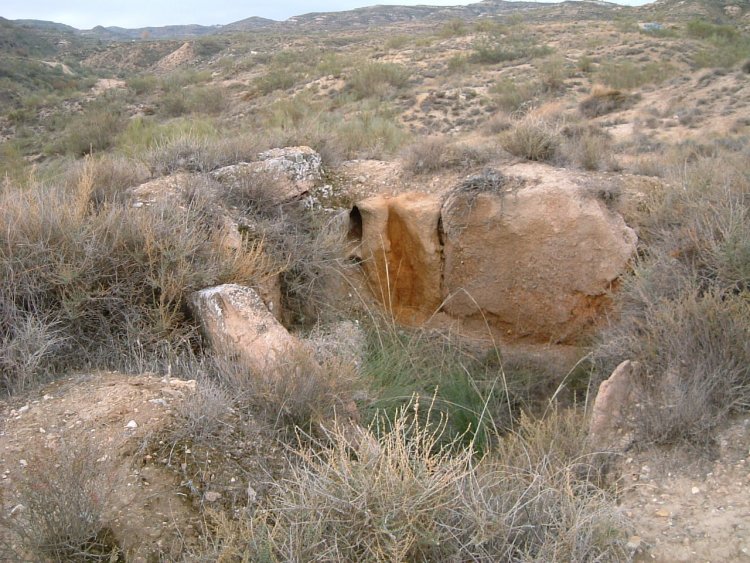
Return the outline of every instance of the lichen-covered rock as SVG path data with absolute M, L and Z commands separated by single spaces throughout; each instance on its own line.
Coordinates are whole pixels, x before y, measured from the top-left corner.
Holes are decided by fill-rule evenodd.
M 300 199 L 312 189 L 321 183 L 323 176 L 321 156 L 309 147 L 289 147 L 274 149 L 260 153 L 258 162 L 244 162 L 220 168 L 210 172 L 210 176 L 224 186 L 229 192 L 242 193 L 253 199 L 261 199 L 265 204 L 276 205 Z
M 273 372 L 286 358 L 301 346 L 300 342 L 283 327 L 269 310 L 257 292 L 251 288 L 234 284 L 227 284 L 195 292 L 191 299 L 192 312 L 200 322 L 204 334 L 216 352 L 240 360 L 252 373 L 261 374 Z
M 294 182 L 313 185 L 321 181 L 323 177 L 322 158 L 318 153 L 309 147 L 303 146 L 276 148 L 260 153 L 258 159 L 265 164 L 268 169 L 275 169 L 288 175 Z

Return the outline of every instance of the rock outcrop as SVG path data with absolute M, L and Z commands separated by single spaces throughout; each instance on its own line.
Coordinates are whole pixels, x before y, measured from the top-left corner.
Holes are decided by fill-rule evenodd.
M 234 284 L 226 284 L 197 292 L 192 296 L 191 303 L 194 315 L 200 322 L 204 334 L 211 345 L 218 353 L 236 359 L 249 368 L 250 372 L 258 374 L 271 372 L 292 353 L 301 346 L 300 342 L 285 329 L 268 309 L 256 291 L 250 288 Z
M 594 321 L 618 277 L 625 272 L 636 248 L 637 237 L 620 216 L 608 209 L 605 203 L 590 189 L 583 189 L 563 176 L 544 176 L 534 182 L 522 178 L 504 179 L 497 174 L 494 178 L 480 177 L 470 178 L 449 195 L 442 210 L 442 222 L 444 234 L 444 272 L 445 312 L 457 318 L 482 317 L 501 328 L 510 336 L 562 342 L 573 338 Z
M 609 378 L 601 382 L 593 407 L 589 428 L 589 437 L 592 444 L 597 450 L 620 450 L 625 448 L 632 439 L 629 419 L 633 416 L 636 403 L 636 387 L 634 379 L 638 375 L 639 363 L 626 360 L 617 366 Z
M 220 168 L 211 172 L 210 176 L 229 190 L 245 192 L 265 200 L 266 204 L 277 205 L 299 199 L 320 183 L 323 178 L 322 160 L 319 154 L 309 147 L 302 146 L 273 149 L 260 153 L 256 162 L 244 162 Z
M 437 196 L 417 194 L 406 194 L 391 198 L 378 196 L 358 203 L 352 210 L 350 217 L 349 239 L 354 246 L 353 254 L 362 264 L 374 295 L 398 321 L 410 323 L 420 322 L 439 309 L 442 300 L 441 289 L 441 245 L 439 237 L 439 228 L 441 201 Z
M 575 340 L 595 321 L 635 252 L 637 237 L 620 215 L 609 208 L 607 198 L 576 175 L 537 165 L 511 177 L 492 171 L 467 179 L 442 200 L 436 195 L 410 193 L 391 198 L 378 196 L 358 203 L 350 213 L 349 239 L 357 246 L 352 255 L 360 261 L 374 294 L 400 322 L 421 323 L 439 310 L 458 320 L 487 322 L 510 337 L 540 341 L 566 342 Z

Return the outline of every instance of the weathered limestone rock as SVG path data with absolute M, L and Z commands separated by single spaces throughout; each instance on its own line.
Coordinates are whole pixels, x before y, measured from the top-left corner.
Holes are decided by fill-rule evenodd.
M 277 148 L 266 151 L 259 154 L 259 161 L 264 162 L 268 170 L 277 170 L 284 173 L 297 183 L 306 184 L 312 187 L 323 179 L 322 159 L 320 155 L 310 147 L 302 146 L 293 147 Z
M 637 238 L 619 214 L 610 210 L 591 188 L 573 182 L 565 173 L 546 167 L 538 177 L 506 179 L 498 173 L 472 178 L 456 189 L 446 200 L 442 210 L 444 246 L 444 265 L 443 288 L 446 301 L 444 309 L 451 316 L 461 318 L 483 318 L 513 337 L 529 337 L 540 340 L 562 342 L 575 338 L 596 319 L 618 277 L 625 272 L 635 250 Z
M 437 196 L 411 193 L 389 198 L 380 196 L 367 199 L 357 204 L 350 214 L 349 239 L 355 247 L 352 254 L 361 261 L 374 295 L 395 318 L 401 322 L 412 323 L 424 320 L 438 310 L 442 301 L 441 286 L 442 265 L 441 260 L 441 244 L 439 239 L 440 201 Z
M 601 450 L 623 449 L 631 441 L 631 435 L 629 418 L 633 415 L 636 399 L 635 385 L 634 378 L 638 375 L 639 363 L 626 360 L 617 366 L 609 378 L 601 382 L 593 407 L 589 430 L 589 438 L 596 449 Z
M 319 154 L 309 147 L 288 147 L 269 150 L 259 154 L 259 162 L 244 162 L 220 168 L 209 173 L 212 178 L 231 190 L 238 190 L 252 195 L 254 191 L 269 204 L 276 205 L 292 201 L 300 198 L 321 182 L 323 177 L 322 160 Z
M 200 321 L 203 331 L 213 348 L 219 352 L 239 359 L 253 372 L 258 374 L 274 370 L 288 355 L 301 346 L 300 342 L 282 326 L 268 309 L 256 291 L 250 288 L 234 284 L 226 284 L 196 292 L 191 299 L 193 313 Z

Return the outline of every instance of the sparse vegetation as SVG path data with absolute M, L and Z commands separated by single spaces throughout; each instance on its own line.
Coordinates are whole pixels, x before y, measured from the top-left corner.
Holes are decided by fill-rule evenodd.
M 352 92 L 356 99 L 362 99 L 373 96 L 383 97 L 394 91 L 404 87 L 408 82 L 410 76 L 408 70 L 401 65 L 390 63 L 369 63 L 355 70 L 347 82 L 347 86 Z
M 500 142 L 504 149 L 516 156 L 534 161 L 552 161 L 558 155 L 562 139 L 555 125 L 541 118 L 534 116 L 527 116 L 519 121 L 508 131 L 501 133 Z
M 215 556 L 250 559 L 299 560 L 318 558 L 362 561 L 476 559 L 530 560 L 621 558 L 624 554 L 622 520 L 607 501 L 607 492 L 592 485 L 598 470 L 596 459 L 580 451 L 580 423 L 575 417 L 559 415 L 540 423 L 525 420 L 517 435 L 508 437 L 497 457 L 476 461 L 468 448 L 457 451 L 438 447 L 439 429 L 419 425 L 405 407 L 392 422 L 381 420 L 375 434 L 366 431 L 352 441 L 341 428 L 330 435 L 330 443 L 298 449 L 300 460 L 287 480 L 278 483 L 267 506 L 234 525 L 222 519 L 216 522 L 218 541 Z
M 726 449 L 716 437 L 733 415 L 750 412 L 750 248 L 748 118 L 750 40 L 734 7 L 700 2 L 708 17 L 695 18 L 667 0 L 664 6 L 613 11 L 607 3 L 496 9 L 492 1 L 437 14 L 424 7 L 319 15 L 265 27 L 261 21 L 186 40 L 98 38 L 99 29 L 80 35 L 51 24 L 0 20 L 0 365 L 2 480 L 0 559 L 129 561 L 107 493 L 123 486 L 106 471 L 100 435 L 72 418 L 41 428 L 34 417 L 59 398 L 54 390 L 34 398 L 40 384 L 81 373 L 95 383 L 106 369 L 135 374 L 164 391 L 143 405 L 163 413 L 139 423 L 121 457 L 128 462 L 129 494 L 158 474 L 170 476 L 145 494 L 156 503 L 166 494 L 195 516 L 194 529 L 154 511 L 152 532 L 165 552 L 144 554 L 144 560 L 225 561 L 347 560 L 368 561 L 614 561 L 647 558 L 654 545 L 640 539 L 619 508 L 622 460 L 606 455 L 586 436 L 593 389 L 624 360 L 635 361 L 632 456 L 655 444 L 688 445 L 718 456 Z M 363 283 L 353 202 L 371 195 L 393 196 L 404 190 L 430 193 L 437 202 L 457 184 L 475 194 L 490 190 L 511 197 L 547 174 L 571 178 L 613 222 L 621 214 L 638 235 L 637 255 L 608 288 L 579 306 L 593 328 L 565 338 L 579 349 L 518 331 L 480 313 L 459 322 L 443 307 L 423 326 L 400 326 L 381 311 Z M 272 293 L 273 313 L 302 345 L 266 371 L 249 369 L 236 355 L 212 352 L 189 303 L 192 293 L 229 281 Z M 262 150 L 293 145 L 311 146 L 323 158 L 323 172 L 288 199 L 284 197 L 300 161 L 262 167 Z M 121 437 L 131 405 L 119 405 L 107 420 Z M 438 221 L 436 254 L 452 244 Z M 169 549 L 158 535 L 169 528 L 180 536 Z M 388 219 L 389 236 L 400 239 L 400 216 Z M 222 177 L 216 169 L 237 164 L 237 178 Z M 93 441 L 67 442 L 84 431 Z

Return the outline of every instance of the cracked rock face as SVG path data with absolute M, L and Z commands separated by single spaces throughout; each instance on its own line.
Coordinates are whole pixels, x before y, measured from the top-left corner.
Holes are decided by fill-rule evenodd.
M 427 319 L 441 304 L 441 284 L 442 266 L 439 227 L 441 200 L 436 196 L 417 194 L 405 194 L 395 197 L 374 197 L 361 202 L 351 211 L 349 239 L 355 243 L 354 255 L 361 263 L 365 271 L 373 293 L 393 316 L 402 322 L 418 323 Z
M 376 197 L 358 203 L 351 213 L 350 238 L 359 245 L 354 253 L 361 263 L 375 295 L 403 323 L 420 323 L 440 309 L 456 319 L 484 320 L 513 338 L 561 342 L 574 340 L 598 318 L 619 278 L 626 271 L 636 248 L 637 237 L 618 213 L 613 212 L 591 187 L 575 181 L 565 173 L 544 170 L 543 176 L 508 179 L 497 173 L 483 181 L 471 178 L 451 192 L 444 202 L 434 195 L 406 194 L 392 198 Z

